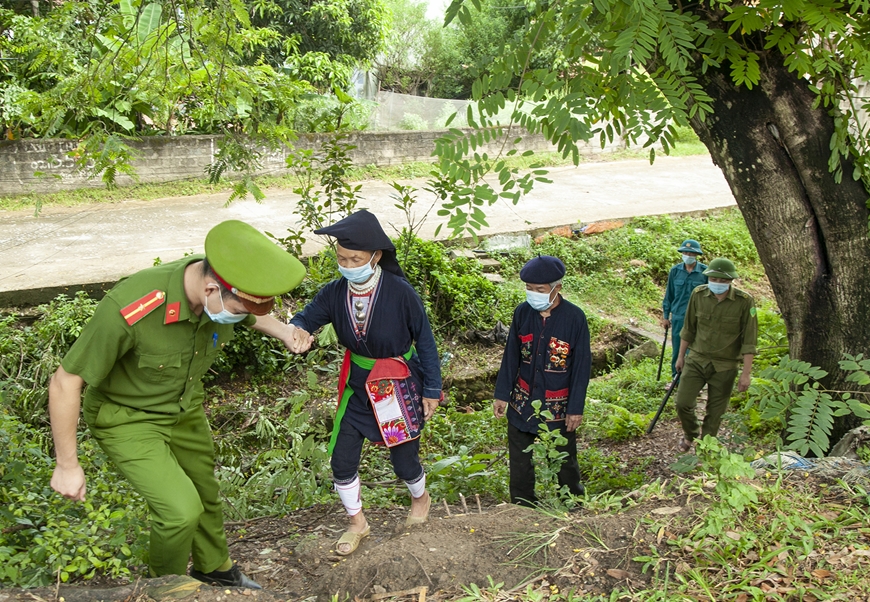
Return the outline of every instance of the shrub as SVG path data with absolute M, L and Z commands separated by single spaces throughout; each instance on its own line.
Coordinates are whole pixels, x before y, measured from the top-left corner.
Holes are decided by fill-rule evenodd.
M 48 304 L 40 306 L 37 310 L 39 317 L 31 326 L 20 326 L 16 314 L 0 320 L 0 393 L 15 413 L 25 422 L 32 425 L 42 424 L 47 426 L 47 383 L 63 357 L 78 337 L 87 321 L 92 317 L 97 303 L 81 290 L 72 299 L 62 294 Z
M 334 95 L 305 95 L 296 105 L 291 118 L 294 130 L 301 132 L 329 132 L 335 129 L 336 118 L 340 111 L 342 115 L 341 123 L 344 128 L 352 130 L 364 130 L 368 127 L 372 112 L 376 106 L 375 102 L 364 100 L 355 100 L 351 105 L 342 105 Z
M 280 397 L 269 387 L 255 386 L 242 402 L 213 408 L 213 423 L 220 443 L 218 477 L 222 492 L 228 501 L 225 512 L 237 520 L 249 519 L 257 516 L 282 514 L 328 500 L 332 493 L 328 455 L 326 449 L 329 435 L 312 416 L 309 392 L 297 391 L 286 397 Z M 309 385 L 316 385 L 316 375 L 309 374 Z
M 650 459 L 642 460 L 639 465 L 631 466 L 616 453 L 606 455 L 597 448 L 592 447 L 578 451 L 578 462 L 587 492 L 592 495 L 606 491 L 621 490 L 633 490 L 640 486 L 644 479 L 643 470 L 648 463 Z
M 405 113 L 402 119 L 398 124 L 398 128 L 402 130 L 427 130 L 429 126 L 426 120 L 420 115 L 412 113 Z
M 494 326 L 497 320 L 509 323 L 514 309 L 524 298 L 521 291 L 495 285 L 484 277 L 481 266 L 476 260 L 460 257 L 449 261 L 442 245 L 403 235 L 396 241 L 398 258 L 409 281 L 422 297 L 434 330 L 443 335 L 457 333 L 469 329 L 488 329 Z
M 130 566 L 143 564 L 147 550 L 147 517 L 144 501 L 107 465 L 105 457 L 88 438 L 80 446 L 79 457 L 88 479 L 87 501 L 80 503 L 66 501 L 49 487 L 54 462 L 36 442 L 40 440 L 35 432 L 4 411 L 0 411 L 0 523 L 10 526 L 0 530 L 0 583 L 23 587 L 46 586 L 60 579 L 63 583 L 78 578 L 92 579 L 97 572 L 110 577 L 130 576 Z

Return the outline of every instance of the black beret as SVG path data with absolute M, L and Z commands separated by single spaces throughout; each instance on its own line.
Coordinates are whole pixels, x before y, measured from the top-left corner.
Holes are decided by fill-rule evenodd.
M 524 265 L 520 272 L 520 277 L 523 282 L 531 284 L 549 284 L 562 279 L 566 272 L 566 268 L 563 262 L 559 259 L 552 256 L 545 255 L 533 258 Z

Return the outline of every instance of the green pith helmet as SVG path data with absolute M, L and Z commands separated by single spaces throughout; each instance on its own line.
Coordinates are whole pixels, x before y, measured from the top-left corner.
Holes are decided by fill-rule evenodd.
M 702 254 L 701 246 L 699 242 L 695 240 L 691 239 L 686 239 L 678 249 L 678 252 L 683 253 L 696 253 L 700 255 Z
M 702 273 L 707 276 L 712 277 L 730 279 L 734 279 L 738 277 L 734 264 L 729 260 L 725 258 L 716 258 L 711 261 L 707 269 Z

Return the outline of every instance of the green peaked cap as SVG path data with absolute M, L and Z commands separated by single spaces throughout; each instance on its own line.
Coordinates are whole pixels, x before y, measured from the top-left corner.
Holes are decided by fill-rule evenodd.
M 207 235 L 204 244 L 206 257 L 211 267 L 221 280 L 241 292 L 258 297 L 272 297 L 286 293 L 300 284 L 305 275 L 305 268 L 299 260 L 278 246 L 258 230 L 246 223 L 236 220 L 229 220 L 220 223 L 212 228 Z

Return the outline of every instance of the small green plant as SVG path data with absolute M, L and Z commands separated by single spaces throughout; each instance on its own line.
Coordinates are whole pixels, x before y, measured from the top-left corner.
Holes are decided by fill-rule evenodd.
M 537 438 L 525 451 L 531 451 L 536 475 L 536 490 L 535 494 L 541 506 L 563 509 L 575 506 L 566 485 L 559 486 L 558 475 L 564 462 L 568 457 L 568 453 L 557 448 L 566 446 L 568 441 L 562 434 L 558 425 L 551 427 L 547 420 L 552 420 L 552 413 L 547 410 L 541 410 L 542 403 L 539 399 L 531 402 L 536 417 L 541 421 Z
M 460 446 L 455 455 L 438 457 L 427 469 L 427 478 L 430 485 L 430 493 L 451 503 L 457 501 L 460 493 L 468 497 L 475 494 L 488 494 L 500 499 L 505 493 L 503 473 L 500 479 L 496 478 L 498 471 L 495 465 L 501 456 L 493 453 L 480 453 L 470 454 L 467 446 Z
M 462 590 L 466 595 L 458 599 L 457 602 L 492 602 L 497 599 L 500 591 L 504 587 L 504 582 L 495 583 L 492 577 L 488 577 L 489 586 L 482 589 L 477 584 L 462 585 Z
M 286 236 L 278 237 L 268 232 L 267 234 L 296 256 L 302 256 L 302 247 L 306 240 L 304 232 L 319 229 L 352 214 L 360 199 L 361 184 L 353 185 L 349 182 L 348 173 L 352 164 L 350 153 L 357 147 L 347 142 L 348 134 L 339 127 L 336 132 L 325 139 L 319 153 L 309 149 L 294 150 L 287 159 L 287 165 L 296 178 L 297 184 L 292 191 L 301 197 L 297 205 L 298 222 L 296 228 L 288 228 Z M 335 243 L 329 239 L 329 246 Z
M 397 202 L 393 205 L 404 213 L 406 226 L 400 232 L 394 227 L 399 235 L 399 246 L 407 252 L 412 246 L 415 238 L 419 238 L 419 231 L 436 203 L 432 203 L 422 216 L 416 215 L 414 211 L 418 199 L 414 196 L 417 191 L 413 186 L 392 182 L 391 187 L 395 190 L 389 196 Z M 399 256 L 399 261 L 404 264 L 408 256 Z
M 786 354 L 777 366 L 765 369 L 750 389 L 750 403 L 757 404 L 762 419 L 778 421 L 787 434 L 784 447 L 804 455 L 811 452 L 820 458 L 825 455 L 830 446 L 830 437 L 835 417 L 852 413 L 865 420 L 870 419 L 870 406 L 866 401 L 868 393 L 864 392 L 827 390 L 822 386 L 820 380 L 828 376 L 827 372 L 806 362 L 791 359 Z M 850 373 L 846 379 L 860 386 L 870 383 L 870 359 L 864 359 L 862 354 L 852 356 L 847 354 L 840 364 L 841 369 Z M 863 396 L 864 401 L 855 396 Z
M 748 481 L 755 477 L 755 471 L 741 455 L 732 453 L 713 437 L 707 435 L 698 444 L 697 451 L 701 470 L 717 479 L 715 488 L 720 500 L 705 513 L 703 525 L 697 530 L 696 537 L 702 538 L 708 535 L 720 535 L 734 520 L 735 515 L 758 503 L 757 489 Z

